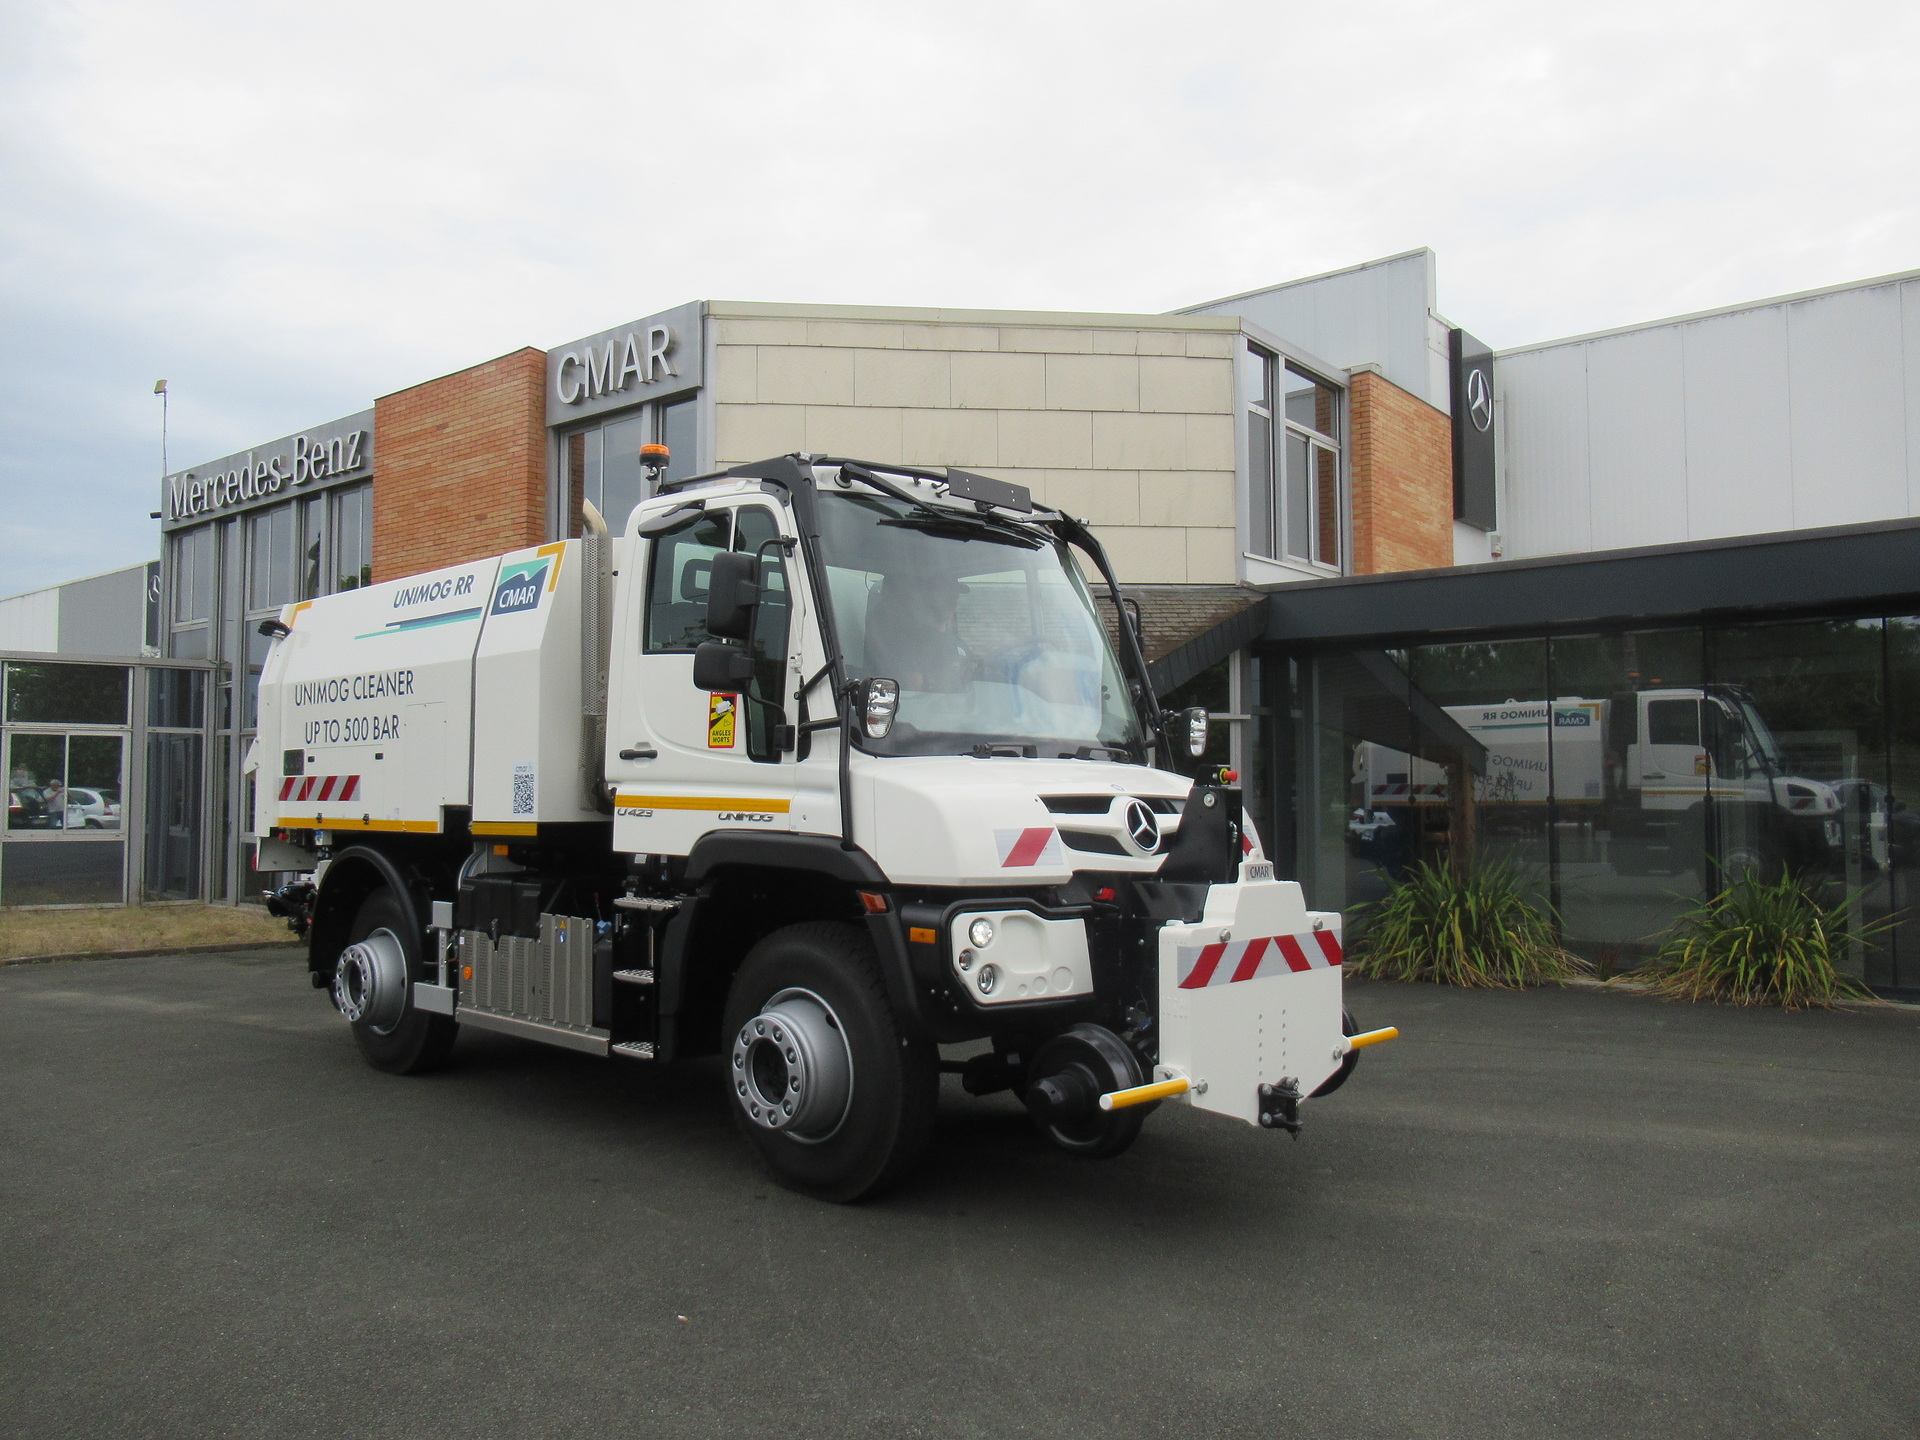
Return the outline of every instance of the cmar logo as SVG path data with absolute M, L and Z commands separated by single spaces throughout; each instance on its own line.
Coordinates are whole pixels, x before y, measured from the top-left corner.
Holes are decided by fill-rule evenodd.
M 518 562 L 505 566 L 498 581 L 489 614 L 500 615 L 537 609 L 545 586 L 549 560 L 543 557 L 537 560 Z

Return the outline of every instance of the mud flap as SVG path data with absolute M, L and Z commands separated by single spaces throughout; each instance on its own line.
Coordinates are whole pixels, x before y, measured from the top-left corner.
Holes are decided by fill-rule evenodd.
M 1169 924 L 1160 932 L 1160 1060 L 1154 1079 L 1186 1078 L 1192 1086 L 1185 1099 L 1194 1107 L 1237 1118 L 1250 1125 L 1274 1127 L 1275 1095 L 1310 1095 L 1339 1068 L 1346 1047 L 1342 1023 L 1341 916 L 1307 910 L 1298 883 L 1263 879 L 1211 887 L 1202 920 L 1194 924 Z

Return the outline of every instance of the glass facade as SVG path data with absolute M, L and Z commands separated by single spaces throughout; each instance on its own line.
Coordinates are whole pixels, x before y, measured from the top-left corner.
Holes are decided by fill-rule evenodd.
M 0 758 L 8 776 L 6 829 L 0 833 L 0 906 L 116 904 L 131 898 L 197 898 L 201 847 L 199 747 L 203 744 L 206 670 L 153 664 L 108 665 L 18 657 L 0 664 Z M 173 861 L 163 864 L 153 838 L 165 819 L 147 798 L 158 753 L 171 744 L 174 752 L 161 758 L 176 803 L 170 814 Z M 156 865 L 166 872 L 156 884 Z
M 1920 990 L 1920 921 L 1913 916 L 1920 862 L 1920 616 L 1874 616 L 1648 629 L 1306 653 L 1267 665 L 1275 706 L 1294 718 L 1274 738 L 1293 776 L 1291 858 L 1314 906 L 1344 910 L 1378 897 L 1413 862 L 1443 858 L 1459 847 L 1514 863 L 1561 917 L 1564 943 L 1608 974 L 1638 965 L 1682 911 L 1740 876 L 1805 875 L 1830 900 L 1859 897 L 1847 973 L 1879 989 Z M 1887 918 L 1894 924 L 1878 937 L 1861 930 Z
M 615 535 L 621 533 L 634 507 L 651 493 L 640 463 L 640 446 L 656 442 L 668 446 L 671 459 L 660 479 L 673 481 L 697 473 L 697 399 L 692 396 L 625 410 L 602 423 L 569 432 L 561 440 L 562 483 L 570 505 L 569 535 L 581 534 L 582 501 L 592 502 Z
M 205 893 L 210 899 L 244 899 L 258 888 L 240 843 L 249 819 L 239 808 L 249 793 L 238 772 L 254 734 L 258 678 L 268 645 L 257 626 L 291 603 L 372 583 L 372 484 L 363 480 L 294 496 L 173 532 L 167 539 L 170 658 L 214 660 L 219 666 L 210 679 L 198 671 L 191 720 L 163 726 L 157 716 L 143 745 L 149 797 L 143 887 L 155 898 Z M 170 714 L 186 714 L 170 699 Z

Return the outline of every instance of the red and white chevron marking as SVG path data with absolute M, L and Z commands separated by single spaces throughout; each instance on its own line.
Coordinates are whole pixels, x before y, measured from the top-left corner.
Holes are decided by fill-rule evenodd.
M 345 776 L 291 776 L 284 779 L 279 795 L 280 801 L 348 801 L 355 798 L 361 779 L 358 775 Z
M 1224 942 L 1203 946 L 1179 946 L 1176 955 L 1179 988 L 1197 989 L 1319 968 L 1336 968 L 1342 964 L 1342 948 L 1338 935 L 1325 930 L 1298 935 L 1262 937 L 1242 942 Z

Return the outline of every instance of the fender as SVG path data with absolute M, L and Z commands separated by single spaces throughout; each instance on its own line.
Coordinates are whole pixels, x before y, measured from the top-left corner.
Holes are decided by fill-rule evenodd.
M 719 830 L 702 837 L 691 849 L 685 873 L 686 885 L 696 893 L 665 928 L 661 941 L 659 981 L 663 1044 L 669 1044 L 668 1030 L 683 998 L 691 939 L 698 927 L 698 913 L 704 891 L 717 872 L 730 867 L 748 867 L 792 874 L 812 874 L 852 889 L 886 890 L 891 887 L 884 873 L 864 850 L 844 848 L 840 837 L 808 834 L 763 834 Z M 904 1023 L 927 1033 L 930 1019 L 922 1006 L 918 987 L 914 985 L 897 913 L 891 909 L 885 914 L 866 916 L 866 927 L 875 947 L 891 1006 Z
M 359 903 L 381 883 L 394 892 L 406 916 L 408 928 L 417 940 L 425 936 L 424 906 L 425 882 L 411 866 L 404 868 L 385 852 L 366 845 L 352 845 L 333 857 L 322 876 L 314 909 L 315 918 L 309 943 L 308 967 L 317 988 L 331 982 L 334 963 L 343 945 L 346 929 Z

